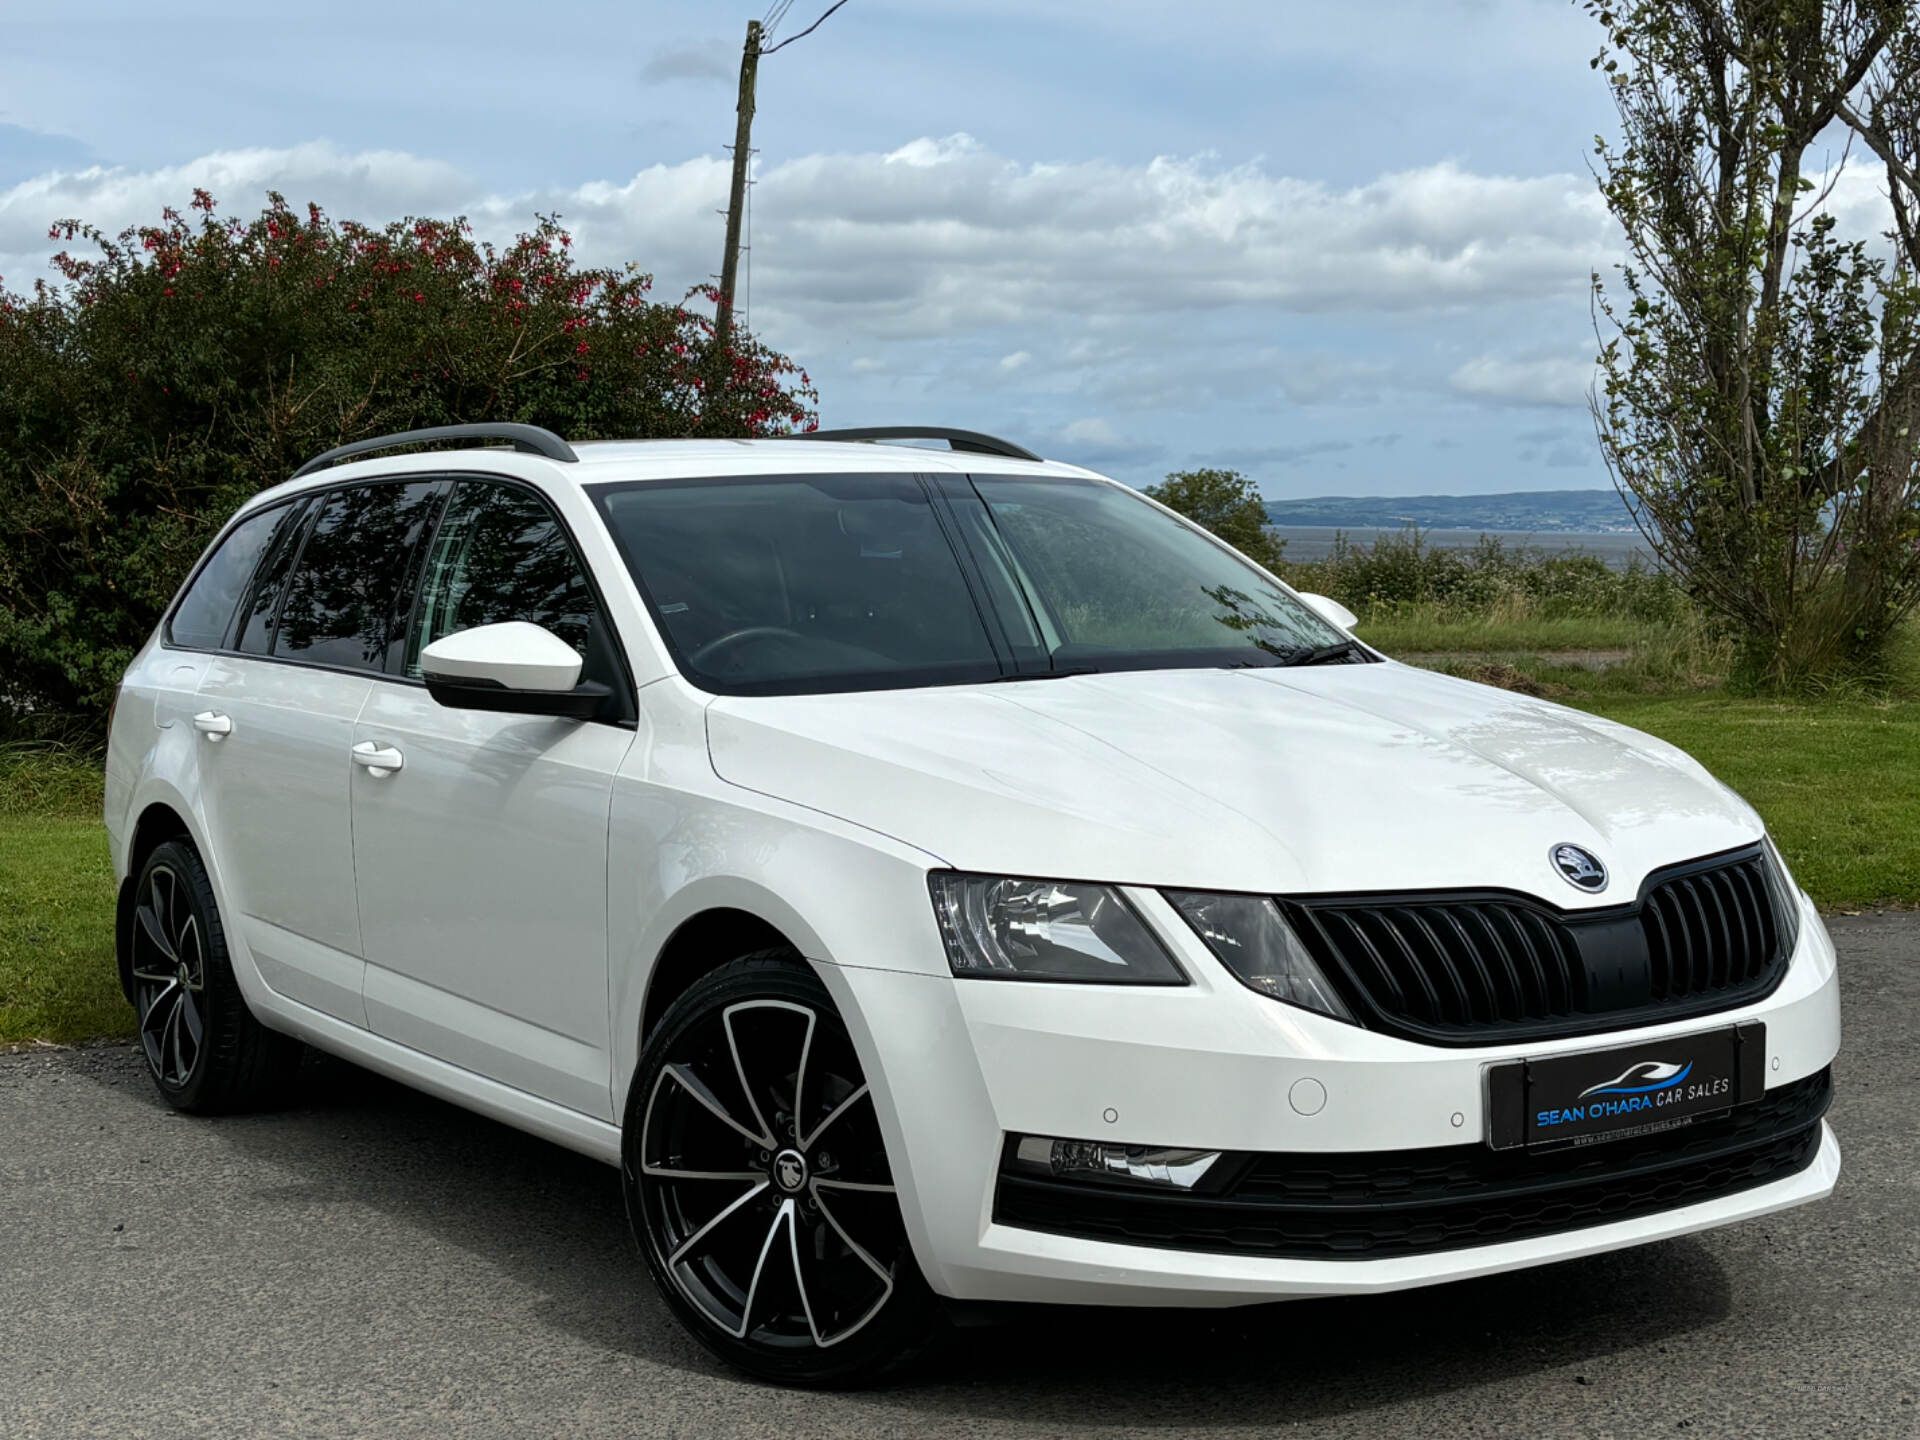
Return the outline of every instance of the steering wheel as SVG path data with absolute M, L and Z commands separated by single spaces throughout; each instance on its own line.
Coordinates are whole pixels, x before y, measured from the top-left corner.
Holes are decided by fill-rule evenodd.
M 706 662 L 716 654 L 735 645 L 756 639 L 778 637 L 784 637 L 805 641 L 807 637 L 792 629 L 773 625 L 756 625 L 738 629 L 722 635 L 704 644 L 690 655 L 689 662 L 697 668 L 706 668 Z

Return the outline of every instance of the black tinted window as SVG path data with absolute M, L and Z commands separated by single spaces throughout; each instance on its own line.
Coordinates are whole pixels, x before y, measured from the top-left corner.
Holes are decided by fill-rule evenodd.
M 819 684 L 899 684 L 993 678 L 1001 668 L 958 559 L 923 488 L 911 475 L 775 477 L 763 480 L 644 483 L 597 494 L 619 543 L 687 671 L 713 689 L 819 688 Z
M 179 605 L 167 629 L 171 643 L 190 648 L 219 649 L 226 645 L 239 600 L 261 558 L 292 511 L 289 507 L 279 506 L 248 517 L 231 530 L 195 577 Z
M 406 657 L 406 674 L 418 677 L 420 650 L 443 636 L 487 624 L 518 620 L 543 625 L 587 657 L 595 612 L 593 593 L 565 532 L 545 502 L 538 495 L 518 487 L 480 482 L 463 482 L 455 486 L 426 561 Z
M 286 508 L 284 522 L 277 527 L 265 557 L 257 568 L 241 602 L 236 648 L 245 653 L 264 654 L 272 649 L 273 628 L 284 583 L 298 551 L 302 530 L 301 521 L 309 503 L 304 497 Z
M 911 475 L 646 482 L 597 488 L 594 495 L 686 673 L 707 688 L 730 693 L 796 693 L 1143 669 L 1262 666 L 1368 658 L 1284 588 L 1204 535 L 1115 484 L 1076 478 L 946 477 L 937 504 Z
M 345 667 L 379 669 L 410 559 L 443 491 L 439 482 L 383 482 L 349 487 L 326 497 L 311 527 L 287 590 L 272 654 Z

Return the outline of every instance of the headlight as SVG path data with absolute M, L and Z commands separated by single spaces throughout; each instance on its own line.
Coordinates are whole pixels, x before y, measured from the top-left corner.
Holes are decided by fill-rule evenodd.
M 1242 983 L 1261 994 L 1350 1023 L 1354 1023 L 1352 1014 L 1270 898 L 1258 896 L 1169 891 L 1164 894 L 1219 959 Z
M 953 975 L 964 977 L 1171 985 L 1185 985 L 1187 978 L 1114 888 L 1102 885 L 937 872 L 928 876 L 934 906 Z

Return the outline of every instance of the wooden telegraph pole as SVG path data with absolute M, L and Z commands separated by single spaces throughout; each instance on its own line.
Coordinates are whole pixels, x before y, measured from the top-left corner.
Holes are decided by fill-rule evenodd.
M 708 396 L 710 400 L 723 393 L 727 384 L 727 352 L 731 345 L 745 203 L 751 157 L 757 71 L 762 56 L 774 53 L 818 30 L 848 0 L 835 0 L 810 26 L 768 48 L 768 33 L 760 20 L 748 23 L 740 71 L 736 126 L 722 273 L 717 304 Z M 776 30 L 793 0 L 778 0 L 769 13 Z
M 748 23 L 740 71 L 736 130 L 720 292 L 716 308 L 715 339 L 716 365 L 723 365 L 731 337 L 741 243 L 742 218 L 751 152 L 751 132 L 755 109 L 755 89 L 762 42 L 762 24 L 756 19 Z

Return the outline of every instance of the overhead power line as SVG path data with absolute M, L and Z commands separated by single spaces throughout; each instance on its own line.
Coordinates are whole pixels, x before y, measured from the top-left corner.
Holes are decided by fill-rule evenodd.
M 804 30 L 772 47 L 762 50 L 762 56 L 770 55 L 803 38 L 817 30 L 829 17 L 845 4 L 848 0 L 836 0 L 815 22 Z

